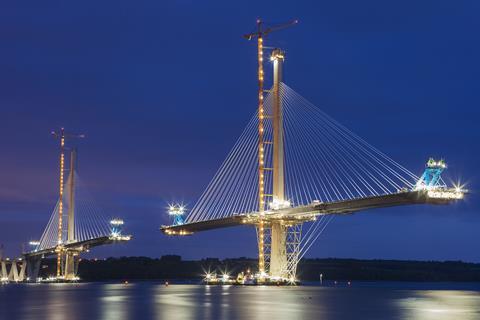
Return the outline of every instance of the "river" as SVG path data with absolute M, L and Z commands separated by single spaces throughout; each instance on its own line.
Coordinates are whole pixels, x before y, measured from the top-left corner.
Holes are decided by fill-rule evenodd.
M 138 319 L 263 319 L 271 320 L 284 319 L 294 320 L 299 319 L 339 320 L 346 319 L 480 319 L 480 284 L 463 284 L 435 283 L 429 284 L 377 282 L 377 283 L 328 284 L 324 286 L 308 285 L 289 287 L 206 286 L 193 284 L 171 284 L 167 286 L 159 282 L 139 282 L 133 283 L 26 284 L 9 284 L 0 286 L 0 319 L 34 319 L 65 320 L 88 319 L 107 319 L 111 320 Z

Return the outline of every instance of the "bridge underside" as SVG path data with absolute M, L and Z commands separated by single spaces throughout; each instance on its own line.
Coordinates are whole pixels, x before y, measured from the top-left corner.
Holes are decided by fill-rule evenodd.
M 29 252 L 23 254 L 27 270 L 27 280 L 35 282 L 38 280 L 41 260 L 46 257 L 57 255 L 60 251 L 65 259 L 62 263 L 62 267 L 64 271 L 61 277 L 56 276 L 55 281 L 61 280 L 64 281 L 77 281 L 78 277 L 76 275 L 79 261 L 78 256 L 83 252 L 87 251 L 91 248 L 104 245 L 121 242 L 129 241 L 132 236 L 126 236 L 117 235 L 113 236 L 102 236 L 82 241 L 78 241 L 64 244 L 62 246 L 49 248 L 40 250 L 36 250 Z
M 307 221 L 312 221 L 318 216 L 322 215 L 341 214 L 351 214 L 360 211 L 371 209 L 405 205 L 426 204 L 443 205 L 459 199 L 451 198 L 431 197 L 428 190 L 420 190 L 418 191 L 412 191 L 400 192 L 392 194 L 325 203 L 313 203 L 309 205 L 264 212 L 263 214 L 256 212 L 233 215 L 229 217 L 189 223 L 173 226 L 162 226 L 161 231 L 168 235 L 189 235 L 193 233 L 207 230 L 244 225 L 255 225 L 262 220 L 268 223 L 279 220 L 293 225 Z
M 64 250 L 71 251 L 83 252 L 91 248 L 103 245 L 111 244 L 130 240 L 131 236 L 115 237 L 107 236 L 99 237 L 83 241 L 67 243 L 62 246 Z M 23 255 L 26 259 L 30 258 L 39 257 L 45 257 L 53 255 L 56 255 L 56 247 L 40 250 L 28 252 Z

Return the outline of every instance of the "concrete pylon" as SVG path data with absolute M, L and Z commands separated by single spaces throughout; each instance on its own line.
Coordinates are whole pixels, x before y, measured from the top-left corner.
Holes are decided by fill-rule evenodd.
M 68 186 L 69 194 L 68 210 L 67 233 L 67 241 L 70 243 L 75 241 L 75 186 L 76 156 L 77 153 L 75 148 L 71 151 L 70 162 L 69 182 Z
M 20 262 L 20 270 L 18 276 L 19 280 L 17 281 L 25 281 L 26 279 L 26 273 L 27 261 L 24 259 L 23 258 Z
M 7 279 L 8 277 L 7 269 L 6 265 L 6 261 L 5 260 L 1 260 L 1 276 L 0 274 L 2 280 L 3 279 Z
M 70 165 L 70 169 L 68 189 L 69 191 L 68 213 L 67 230 L 67 242 L 70 243 L 75 242 L 75 181 L 76 159 L 76 149 L 71 150 Z M 75 258 L 76 254 L 72 251 L 67 250 L 65 254 L 64 279 L 68 280 L 72 280 L 76 277 L 75 268 Z
M 75 280 L 76 276 L 76 270 L 75 266 L 76 262 L 76 258 L 77 254 L 75 252 L 71 251 L 67 251 L 65 255 L 65 267 L 64 274 L 65 280 Z
M 273 112 L 272 116 L 273 124 L 273 201 L 283 205 L 285 200 L 284 165 L 283 111 L 281 95 L 282 70 L 284 59 L 284 52 L 278 48 L 272 51 L 271 59 L 273 63 Z M 271 241 L 270 264 L 270 276 L 277 278 L 286 278 L 287 259 L 286 244 L 287 229 L 280 221 L 275 221 L 271 223 Z
M 10 270 L 8 276 L 8 280 L 11 281 L 19 281 L 18 278 L 18 272 L 16 260 L 12 260 L 11 263 Z
M 41 257 L 37 256 L 33 256 L 25 259 L 27 278 L 32 282 L 36 282 L 38 279 L 40 269 L 41 261 Z

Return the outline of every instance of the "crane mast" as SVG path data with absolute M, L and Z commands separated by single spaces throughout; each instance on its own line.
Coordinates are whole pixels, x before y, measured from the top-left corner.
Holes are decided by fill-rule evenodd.
M 267 143 L 264 139 L 265 134 L 264 129 L 265 112 L 264 107 L 264 81 L 263 54 L 264 46 L 263 42 L 266 35 L 272 32 L 287 28 L 299 22 L 294 20 L 287 23 L 271 27 L 265 28 L 262 21 L 258 18 L 255 32 L 243 36 L 249 40 L 257 37 L 257 45 L 258 51 L 257 55 L 258 63 L 258 193 L 259 211 L 262 216 L 266 211 L 265 200 L 266 196 L 265 191 L 265 144 Z M 274 123 L 274 187 L 273 201 L 277 199 L 284 202 L 283 169 L 283 142 L 282 131 L 279 125 L 281 125 L 281 111 L 279 107 L 273 115 Z M 264 219 L 260 219 L 257 227 L 259 259 L 259 273 L 261 277 L 266 276 L 266 261 L 265 232 L 266 227 Z M 276 105 L 280 105 L 278 93 L 279 81 L 276 81 L 277 84 Z M 276 80 L 281 80 L 281 74 L 276 73 Z

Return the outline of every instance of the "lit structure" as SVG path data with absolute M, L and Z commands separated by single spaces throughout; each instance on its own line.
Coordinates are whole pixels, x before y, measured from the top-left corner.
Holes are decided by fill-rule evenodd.
M 270 59 L 273 65 L 273 85 L 264 105 L 263 41 L 265 34 L 278 28 L 263 29 L 261 21 L 257 21 L 257 32 L 245 36 L 249 39 L 258 38 L 258 81 L 259 85 L 258 122 L 258 132 L 254 131 L 257 127 L 247 126 L 248 133 L 241 136 L 242 144 L 236 145 L 232 151 L 242 154 L 242 150 L 254 150 L 256 141 L 254 137 L 258 133 L 258 167 L 242 166 L 243 161 L 253 163 L 252 158 L 242 159 L 221 167 L 204 193 L 183 224 L 179 225 L 164 226 L 160 229 L 167 235 L 189 235 L 196 232 L 242 225 L 256 226 L 259 256 L 259 270 L 254 279 L 256 284 L 296 284 L 296 269 L 299 261 L 335 215 L 350 214 L 364 210 L 414 204 L 448 204 L 463 198 L 465 191 L 461 187 L 447 188 L 440 176 L 446 165 L 444 161 L 430 160 L 425 173 L 421 179 L 363 140 L 305 100 L 282 82 L 282 67 L 285 60 L 285 53 L 279 49 L 273 49 Z M 243 198 L 244 194 L 253 195 L 247 190 L 256 190 L 252 184 L 257 183 L 256 178 L 244 184 L 237 183 L 239 176 L 252 175 L 252 170 L 258 170 L 258 210 L 245 203 L 253 200 Z M 285 171 L 285 153 L 284 136 L 290 134 L 289 153 L 289 170 Z M 221 283 L 221 279 L 211 274 L 205 278 L 207 283 Z M 312 222 L 306 236 L 302 239 L 302 227 L 305 222 Z M 300 115 L 293 114 L 299 107 L 305 108 Z M 289 131 L 285 131 L 285 124 L 289 125 Z M 302 146 L 308 151 L 303 151 L 298 145 Z M 269 130 L 273 131 L 269 140 Z M 290 188 L 286 197 L 286 188 Z
M 76 210 L 76 191 L 77 180 L 76 165 L 77 153 L 76 149 L 70 149 L 70 165 L 68 171 L 65 167 L 66 155 L 66 138 L 84 138 L 84 135 L 75 135 L 67 133 L 62 127 L 59 131 L 51 133 L 60 140 L 60 166 L 59 189 L 59 199 L 40 241 L 33 241 L 29 243 L 33 249 L 24 254 L 28 277 L 32 281 L 37 281 L 41 259 L 48 256 L 57 255 L 56 275 L 49 277 L 47 281 L 79 281 L 77 273 L 79 257 L 82 252 L 88 252 L 91 247 L 131 240 L 131 235 L 122 235 L 121 230 L 124 221 L 120 219 L 110 220 L 110 228 L 108 222 L 100 221 L 89 204 L 87 209 L 81 202 L 80 209 L 88 210 L 87 217 L 83 217 L 86 221 L 78 220 L 82 223 L 77 224 L 78 216 Z M 64 177 L 66 170 L 69 172 L 67 182 Z M 65 211 L 68 207 L 66 223 L 64 219 Z
M 66 252 L 63 248 L 63 222 L 64 200 L 64 184 L 65 162 L 65 146 L 66 138 L 84 138 L 84 134 L 77 135 L 66 133 L 63 127 L 58 131 L 52 131 L 52 135 L 60 139 L 60 143 L 59 190 L 58 213 L 58 227 L 57 246 L 55 250 L 57 254 L 57 269 L 56 273 L 57 277 L 62 277 L 62 262 L 65 261 L 64 271 L 63 272 L 65 278 L 74 277 L 74 259 L 75 254 L 72 252 Z M 69 189 L 69 205 L 67 227 L 67 242 L 70 243 L 75 242 L 74 235 L 74 217 L 75 203 L 74 199 L 75 195 L 74 182 L 74 178 L 76 155 L 76 150 L 72 149 L 70 158 Z
M 440 187 L 445 187 L 445 183 L 441 179 L 441 173 L 448 167 L 443 159 L 436 161 L 431 157 L 427 162 L 425 171 L 417 183 L 416 188 L 417 190 L 426 189 L 432 189 Z
M 59 133 L 52 133 L 56 135 L 60 138 L 60 163 L 59 186 L 59 196 L 58 225 L 58 231 L 57 250 L 56 248 L 57 256 L 57 277 L 60 277 L 61 273 L 62 251 L 62 239 L 63 229 L 62 231 L 63 226 L 62 222 L 63 216 L 63 202 L 64 180 L 64 174 L 65 152 L 65 135 L 64 128 L 61 129 Z
M 0 257 L 0 283 L 17 282 L 26 281 L 26 268 L 27 264 L 25 260 L 21 258 L 15 259 L 11 259 L 7 258 L 3 259 Z
M 426 168 L 424 172 L 416 184 L 414 190 L 426 190 L 430 198 L 459 200 L 463 198 L 465 193 L 469 191 L 464 189 L 460 186 L 456 186 L 453 188 L 448 188 L 444 181 L 442 180 L 441 175 L 443 171 L 447 168 L 447 163 L 442 159 L 437 161 L 433 158 L 430 158 L 426 164 Z
M 299 22 L 296 20 L 284 24 L 273 27 L 265 28 L 261 20 L 257 19 L 257 31 L 244 36 L 248 41 L 256 37 L 257 41 L 258 77 L 258 196 L 259 206 L 258 210 L 262 216 L 266 209 L 265 203 L 266 199 L 265 188 L 265 171 L 268 170 L 265 166 L 265 145 L 272 143 L 264 140 L 264 123 L 265 119 L 264 100 L 264 83 L 263 52 L 264 48 L 263 41 L 264 37 L 270 33 L 293 25 Z M 259 219 L 257 227 L 259 260 L 259 273 L 262 277 L 266 274 L 266 263 L 269 259 L 270 249 L 265 247 L 266 235 L 266 225 L 264 219 Z M 278 165 L 284 162 L 279 155 L 279 149 L 281 138 L 279 135 L 280 110 L 277 109 L 277 120 L 275 121 L 277 130 L 276 141 L 273 142 L 277 147 L 277 153 L 276 160 L 277 170 L 273 173 L 277 180 L 274 184 L 276 190 L 280 193 L 283 187 L 280 179 L 283 179 L 283 170 L 280 174 Z M 278 97 L 278 87 L 281 76 L 281 66 L 282 61 L 276 61 L 277 76 L 277 99 Z M 275 59 L 280 58 L 278 55 Z M 283 196 L 279 199 L 283 200 Z
M 111 230 L 110 239 L 113 240 L 122 240 L 127 241 L 131 239 L 131 235 L 123 235 L 122 232 L 122 228 L 124 224 L 124 220 L 117 218 L 110 220 Z
M 169 205 L 168 209 L 168 213 L 173 219 L 173 225 L 177 225 L 176 226 L 184 224 L 184 219 L 183 217 L 186 211 L 185 206 L 177 204 L 173 205 Z

